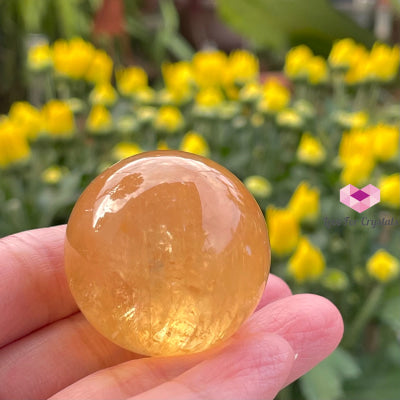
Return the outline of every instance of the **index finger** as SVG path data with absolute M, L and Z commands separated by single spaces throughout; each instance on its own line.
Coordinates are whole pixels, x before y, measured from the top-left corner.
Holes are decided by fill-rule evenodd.
M 0 345 L 1 347 L 37 329 L 73 313 L 78 310 L 75 302 L 69 290 L 64 270 L 63 251 L 65 232 L 65 225 L 55 227 L 38 229 L 24 232 L 6 237 L 0 240 Z

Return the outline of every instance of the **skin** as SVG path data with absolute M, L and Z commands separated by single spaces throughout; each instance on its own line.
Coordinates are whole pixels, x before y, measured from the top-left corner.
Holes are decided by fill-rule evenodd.
M 326 357 L 337 347 L 343 332 L 343 322 L 339 312 L 333 304 L 323 297 L 309 294 L 293 295 L 285 282 L 271 274 L 265 291 L 256 311 L 234 336 L 218 347 L 201 353 L 186 356 L 150 358 L 138 355 L 118 347 L 96 332 L 79 311 L 69 291 L 63 267 L 63 248 L 65 225 L 19 233 L 0 240 L 0 399 L 128 399 L 255 399 L 273 399 L 281 389 L 304 374 Z

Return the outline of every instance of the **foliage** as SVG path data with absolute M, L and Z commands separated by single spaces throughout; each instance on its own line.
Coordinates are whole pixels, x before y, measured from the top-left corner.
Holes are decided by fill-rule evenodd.
M 335 43 L 327 61 L 304 46 L 293 48 L 287 55 L 284 70 L 291 81 L 282 76 L 261 82 L 257 57 L 244 50 L 237 50 L 228 55 L 216 50 L 196 53 L 191 61 L 163 64 L 161 68 L 165 86 L 158 89 L 150 86 L 146 72 L 136 65 L 119 70 L 107 54 L 81 39 L 76 38 L 51 44 L 41 43 L 27 55 L 32 78 L 42 82 L 41 107 L 37 108 L 25 102 L 14 103 L 7 116 L 0 117 L 0 236 L 25 229 L 66 222 L 71 208 L 81 192 L 98 173 L 114 162 L 144 150 L 163 149 L 180 149 L 209 157 L 229 168 L 241 178 L 265 211 L 273 256 L 272 271 L 287 280 L 295 292 L 307 291 L 327 296 L 340 308 L 345 321 L 345 334 L 341 347 L 297 383 L 282 392 L 280 398 L 295 398 L 336 400 L 345 399 L 392 399 L 399 390 L 398 380 L 393 378 L 400 370 L 398 279 L 399 275 L 400 203 L 399 109 L 391 90 L 399 68 L 400 53 L 398 48 L 376 43 L 370 51 L 348 39 Z M 340 187 L 348 184 L 359 185 L 373 184 L 381 190 L 381 203 L 360 214 L 339 202 Z
M 306 43 L 318 53 L 326 55 L 333 40 L 338 38 L 351 37 L 367 45 L 371 45 L 373 40 L 372 34 L 358 26 L 346 16 L 335 10 L 328 0 L 310 0 L 306 1 L 298 0 L 255 0 L 246 2 L 238 0 L 218 0 L 216 4 L 221 17 L 238 32 L 258 46 L 270 48 L 281 52 L 291 46 L 301 43 Z

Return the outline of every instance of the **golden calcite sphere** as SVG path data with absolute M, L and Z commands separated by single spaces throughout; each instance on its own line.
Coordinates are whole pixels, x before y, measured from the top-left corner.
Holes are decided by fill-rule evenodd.
M 157 151 L 140 154 L 121 161 L 100 174 L 87 188 L 76 203 L 68 223 L 65 246 L 65 268 L 71 291 L 80 309 L 90 323 L 107 338 L 120 346 L 140 354 L 157 356 L 176 355 L 202 351 L 231 336 L 254 310 L 263 292 L 269 271 L 270 261 L 270 249 L 265 221 L 257 203 L 238 178 L 221 166 L 209 159 L 178 151 Z

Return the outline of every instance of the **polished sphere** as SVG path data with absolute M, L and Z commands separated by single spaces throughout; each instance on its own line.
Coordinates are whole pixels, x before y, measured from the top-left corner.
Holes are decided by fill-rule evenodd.
M 161 356 L 184 354 L 202 351 L 231 336 L 254 310 L 263 292 L 269 271 L 270 251 L 265 221 L 257 203 L 238 178 L 221 166 L 209 159 L 178 151 L 159 151 L 140 154 L 117 163 L 98 176 L 87 188 L 76 203 L 68 223 L 65 247 L 65 268 L 71 291 L 81 311 L 92 325 L 107 338 L 120 346 L 140 354 Z

